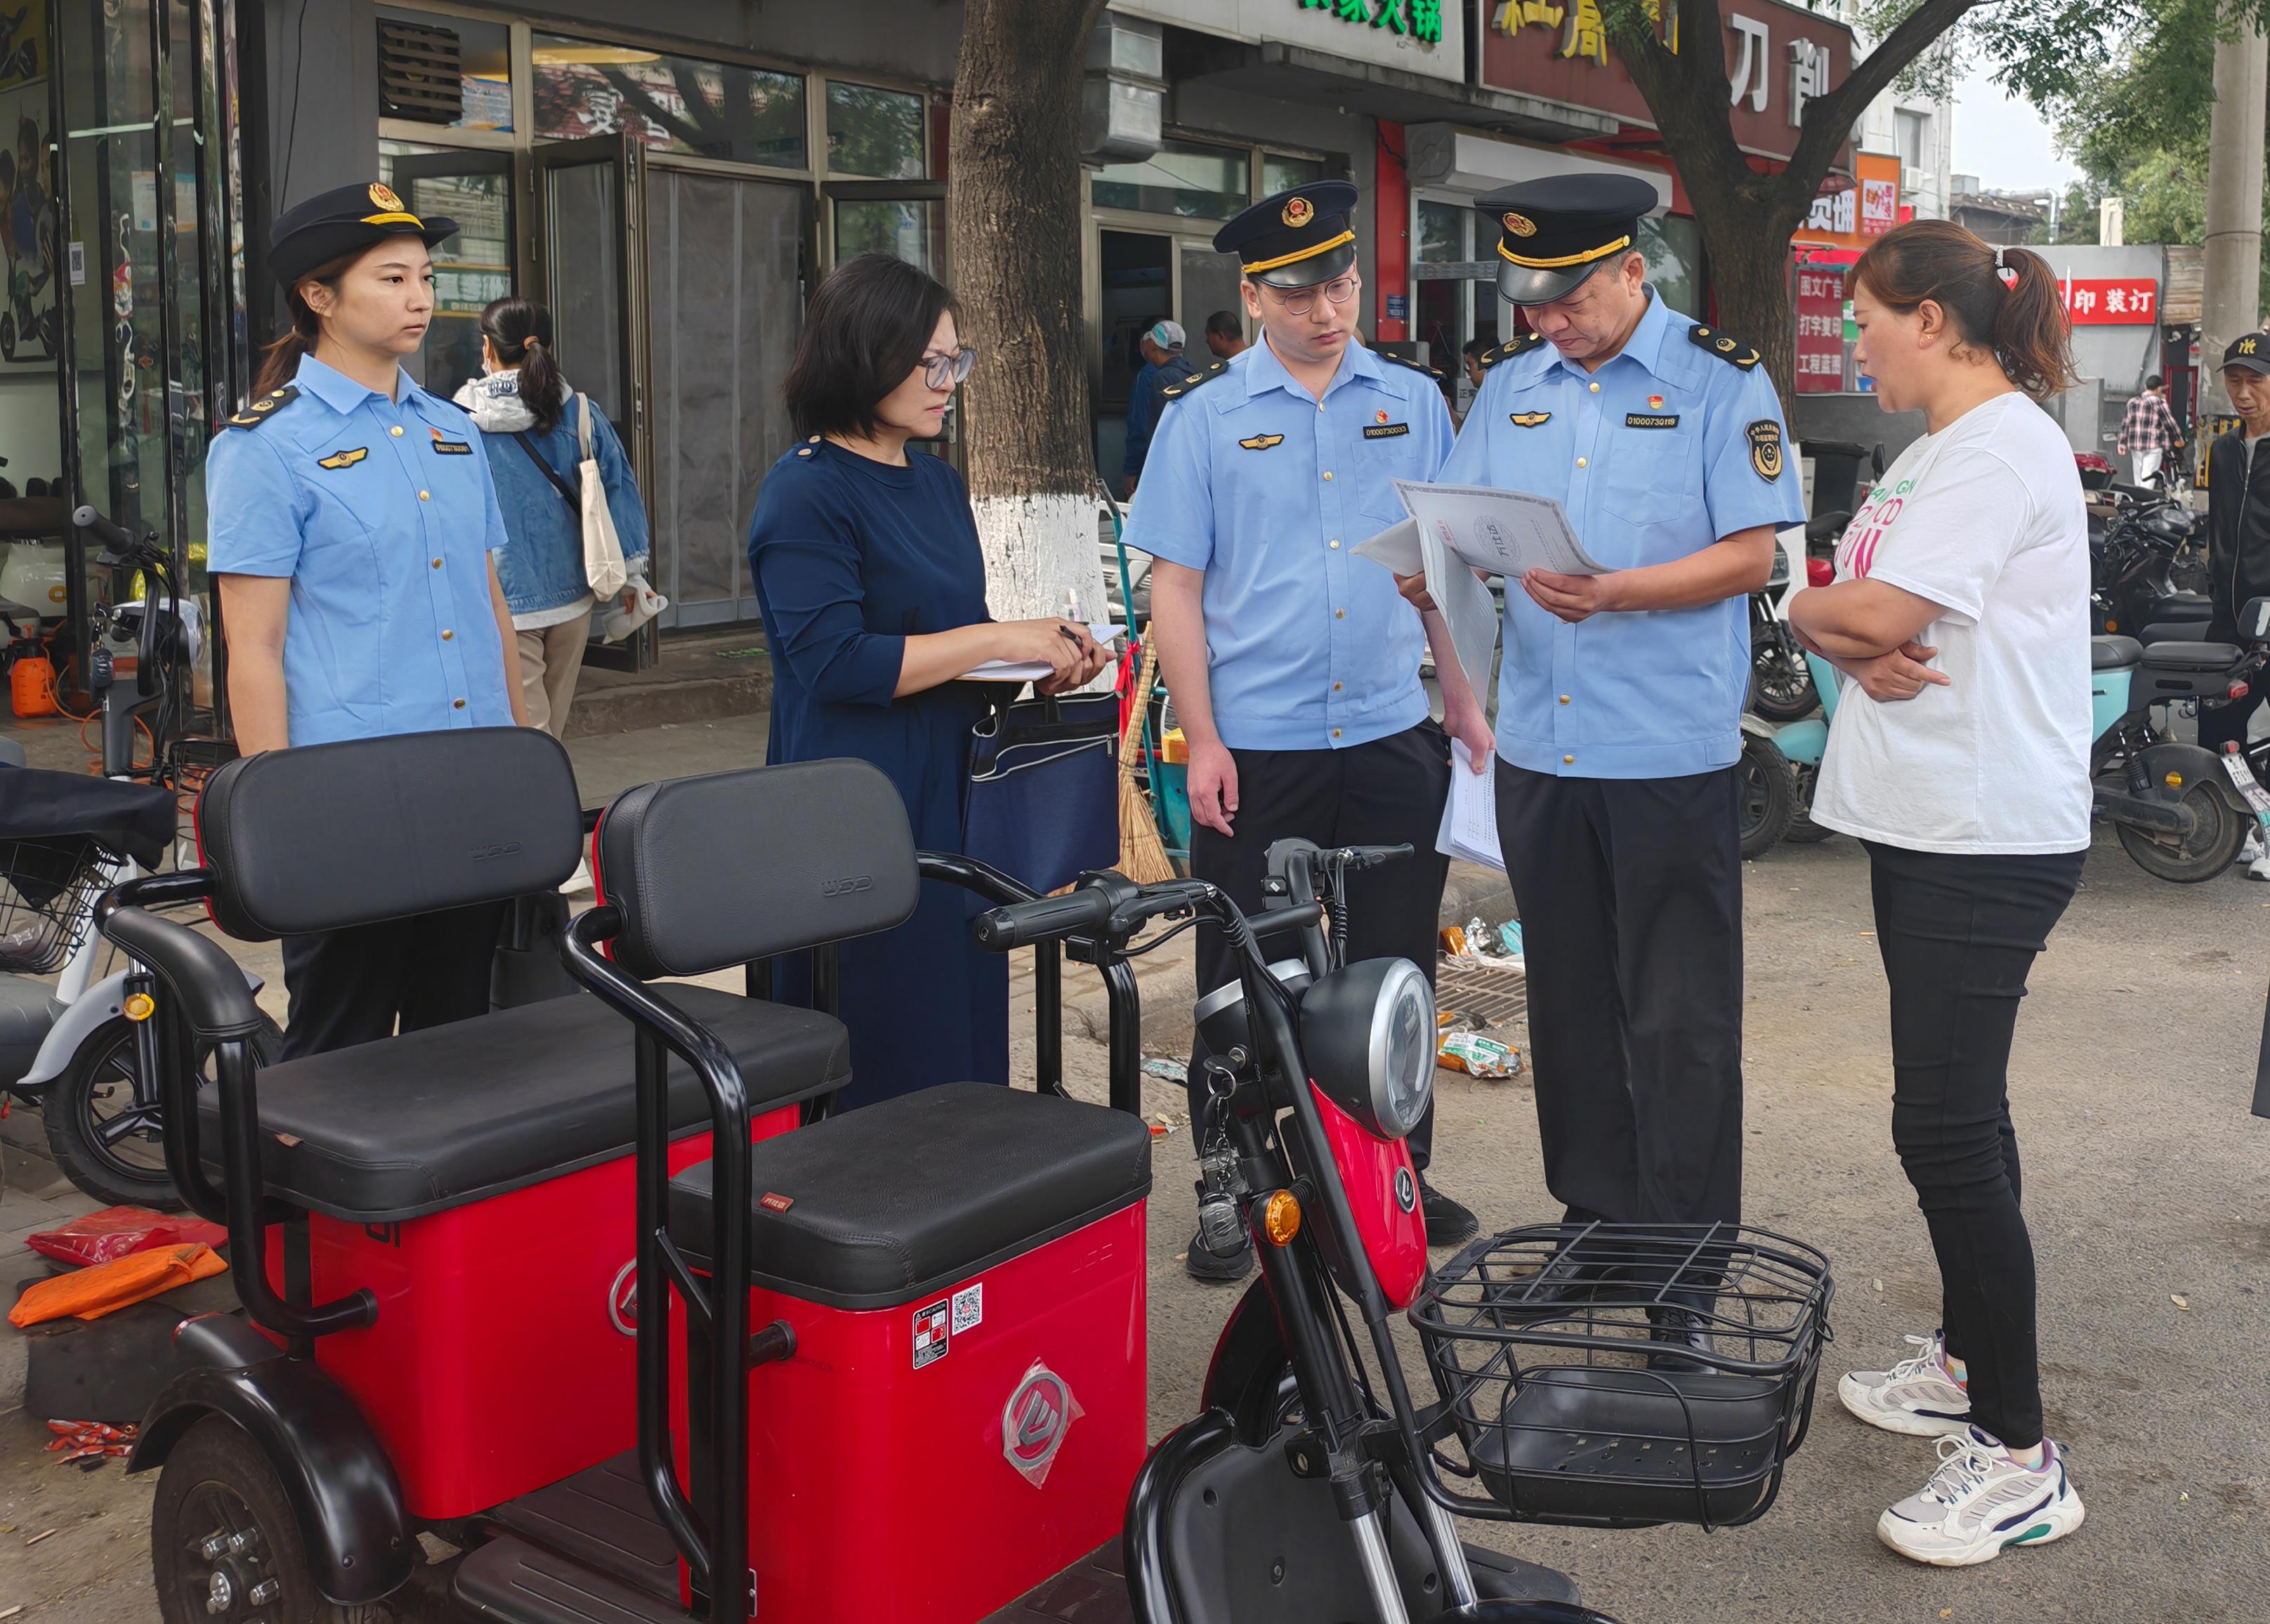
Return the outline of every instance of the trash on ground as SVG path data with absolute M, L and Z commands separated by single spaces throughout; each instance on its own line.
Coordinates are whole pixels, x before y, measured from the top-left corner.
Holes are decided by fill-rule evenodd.
M 139 1428 L 135 1425 L 115 1426 L 97 1421 L 50 1420 L 46 1424 L 56 1435 L 46 1447 L 47 1452 L 59 1455 L 57 1465 L 80 1465 L 90 1468 L 106 1458 L 129 1457 Z
M 2171 1294 L 2170 1300 L 2178 1309 L 2188 1311 L 2191 1306 L 2185 1295 Z
M 51 1528 L 25 1541 L 26 1549 L 35 1545 L 50 1537 L 59 1531 L 56 1528 Z
M 1182 1060 L 1154 1057 L 1145 1059 L 1140 1067 L 1142 1074 L 1148 1077 L 1185 1085 L 1188 1081 L 1188 1064 Z
M 1522 957 L 1524 952 L 1522 927 L 1518 920 L 1508 920 L 1498 927 L 1497 935 L 1501 953 L 1509 957 Z
M 1472 1031 L 1462 1030 L 1445 1033 L 1439 1042 L 1438 1064 L 1484 1079 L 1505 1079 L 1519 1074 L 1523 1068 L 1521 1056 L 1517 1049 Z
M 140 1252 L 31 1285 L 21 1295 L 7 1317 L 19 1329 L 66 1316 L 93 1320 L 189 1283 L 225 1272 L 228 1264 L 209 1246 L 194 1243 Z
M 1438 938 L 1443 956 L 1469 964 L 1523 970 L 1525 967 L 1521 928 L 1517 921 L 1509 921 L 1493 930 L 1476 916 L 1464 928 L 1450 927 L 1440 931 Z
M 226 1243 L 226 1232 L 221 1226 L 189 1215 L 169 1215 L 135 1206 L 114 1206 L 77 1217 L 53 1229 L 33 1233 L 25 1242 L 31 1250 L 56 1261 L 80 1267 L 92 1266 L 156 1248 L 195 1243 L 215 1247 Z

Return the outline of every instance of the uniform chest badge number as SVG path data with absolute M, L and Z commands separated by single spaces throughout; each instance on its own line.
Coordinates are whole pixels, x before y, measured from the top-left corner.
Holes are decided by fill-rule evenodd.
M 1549 420 L 1552 414 L 1548 412 L 1524 412 L 1510 414 L 1510 421 L 1516 426 L 1526 428 L 1532 428 L 1541 426 Z
M 1280 444 L 1284 439 L 1283 434 L 1260 434 L 1242 439 L 1239 442 L 1242 448 L 1250 450 L 1265 450 Z
M 349 468 L 365 460 L 368 454 L 367 447 L 341 450 L 318 459 L 318 467 L 335 471 Z
M 1751 459 L 1754 468 L 1762 478 L 1769 482 L 1777 480 L 1784 468 L 1782 426 L 1777 420 L 1761 419 L 1747 425 L 1746 434 L 1751 448 Z
M 453 455 L 470 455 L 471 449 L 470 442 L 449 441 L 443 438 L 438 429 L 429 430 L 433 439 L 433 448 L 438 454 Z
M 1625 426 L 1628 428 L 1664 430 L 1677 428 L 1680 419 L 1679 415 L 1674 413 L 1647 412 L 1631 412 L 1626 414 Z
M 1408 422 L 1401 423 L 1384 423 L 1364 426 L 1362 433 L 1366 439 L 1381 439 L 1409 435 L 1410 430 Z

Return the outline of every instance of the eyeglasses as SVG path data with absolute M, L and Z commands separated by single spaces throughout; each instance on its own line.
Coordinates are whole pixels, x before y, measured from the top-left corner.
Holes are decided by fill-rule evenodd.
M 964 345 L 949 353 L 925 356 L 923 360 L 924 382 L 931 389 L 944 389 L 957 386 L 966 379 L 973 368 L 976 352 L 974 347 Z
M 1320 292 L 1333 306 L 1344 306 L 1354 298 L 1360 285 L 1360 278 L 1347 274 L 1319 286 L 1310 286 L 1287 293 L 1272 293 L 1283 310 L 1288 315 L 1302 315 L 1309 314 L 1315 307 L 1317 294 Z

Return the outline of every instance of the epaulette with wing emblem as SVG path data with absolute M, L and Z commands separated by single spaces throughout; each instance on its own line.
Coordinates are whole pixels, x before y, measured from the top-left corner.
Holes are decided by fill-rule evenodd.
M 1762 358 L 1758 351 L 1733 337 L 1697 323 L 1690 328 L 1689 337 L 1694 345 L 1745 371 L 1754 368 Z
M 257 426 L 300 396 L 296 385 L 288 385 L 253 400 L 245 411 L 230 416 L 224 422 L 223 428 L 252 428 Z
M 1163 386 L 1161 391 L 1161 397 L 1168 400 L 1177 399 L 1225 373 L 1228 368 L 1228 361 L 1218 360 L 1182 382 Z
M 1485 350 L 1477 358 L 1478 364 L 1486 371 L 1502 360 L 1528 353 L 1547 342 L 1542 335 L 1533 331 L 1525 331 L 1502 344 Z
M 1376 350 L 1372 352 L 1380 360 L 1408 367 L 1438 382 L 1443 375 L 1441 370 L 1426 364 L 1383 351 Z

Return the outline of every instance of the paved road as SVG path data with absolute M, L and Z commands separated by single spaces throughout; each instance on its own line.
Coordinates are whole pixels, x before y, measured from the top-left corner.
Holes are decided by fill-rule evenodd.
M 2091 1519 L 2072 1539 L 1956 1574 L 1912 1568 L 1874 1542 L 1874 1516 L 1923 1481 L 1932 1450 L 1853 1424 L 1829 1398 L 1773 1511 L 1754 1526 L 1712 1534 L 1677 1528 L 1630 1532 L 1487 1530 L 1479 1537 L 1574 1572 L 1591 1601 L 1631 1624 L 1866 1624 L 2065 1620 L 2127 1624 L 2270 1620 L 2270 1124 L 2245 1114 L 2270 954 L 2270 890 L 2233 876 L 2198 888 L 2148 881 L 2108 842 L 2091 858 L 2087 886 L 2037 969 L 2021 1026 L 2014 1082 L 2040 1264 L 2050 1429 L 2068 1445 Z M 1816 1242 L 1833 1257 L 1839 1287 L 1829 1374 L 1896 1357 L 1900 1334 L 1933 1324 L 1935 1287 L 1925 1233 L 1888 1144 L 1884 999 L 1858 848 L 1843 840 L 1779 850 L 1747 870 L 1749 1204 L 1753 1220 Z M 146 1486 L 58 1471 L 40 1460 L 33 1420 L 0 1414 L 0 1610 L 25 1602 L 24 1624 L 144 1624 L 156 1616 L 145 1566 Z M 1499 1227 L 1547 1218 L 1527 1084 L 1483 1084 L 1443 1073 L 1438 1180 Z M 1228 1295 L 1188 1281 L 1177 1260 L 1189 1233 L 1187 1135 L 1163 1140 L 1151 1221 L 1153 1424 L 1161 1431 L 1189 1413 Z M 1067 1055 L 1077 1086 L 1101 1096 L 1103 1053 L 1075 1036 Z M 0 1331 L 0 1411 L 19 1400 L 15 1339 Z M 628 745 L 613 783 L 642 776 Z M 49 1526 L 63 1531 L 29 1552 L 19 1541 Z

